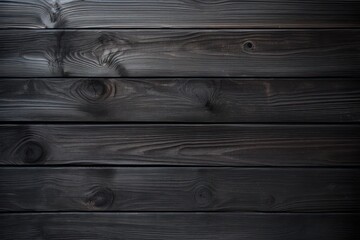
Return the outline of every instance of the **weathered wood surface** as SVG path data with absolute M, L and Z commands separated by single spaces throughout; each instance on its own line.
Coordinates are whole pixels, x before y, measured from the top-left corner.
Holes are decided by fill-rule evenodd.
M 73 239 L 182 240 L 353 240 L 360 239 L 360 108 L 360 0 L 273 0 L 253 1 L 223 0 L 217 1 L 193 0 L 0 0 L 0 240 L 42 239 L 67 240 Z
M 288 77 L 353 76 L 358 77 L 360 72 L 360 30 L 112 30 L 45 30 L 41 31 L 31 30 L 2 30 L 0 34 L 0 77 L 66 77 L 70 76 L 87 77 L 188 77 Z
M 356 79 L 350 80 L 345 78 L 295 79 L 223 79 L 219 78 L 191 79 L 91 79 L 74 78 L 66 79 L 61 78 L 35 79 L 0 79 L 0 121 L 71 121 L 94 122 L 98 121 L 127 122 L 131 121 L 140 122 L 245 122 L 360 122 L 360 82 Z
M 123 211 L 214 211 L 275 212 L 355 212 L 360 211 L 360 168 L 331 168 L 327 169 L 319 168 L 226 168 L 148 167 L 96 168 L 92 167 L 22 168 L 0 168 L 0 211 Z
M 359 166 L 360 144 L 360 125 L 251 125 L 187 124 L 183 125 L 179 124 L 170 125 L 158 124 L 87 125 L 0 125 L 0 164 L 5 165 L 31 164 L 36 165 L 45 164 L 54 165 L 71 164 L 82 165 L 86 164 L 97 165 L 115 164 L 120 165 L 187 165 L 216 166 L 220 165 L 231 166 Z
M 225 0 L 221 1 L 171 0 L 162 1 L 154 0 L 105 0 L 100 1 L 80 0 L 10 0 L 0 2 L 0 28 L 7 28 L 266 28 L 313 28 L 358 27 L 360 23 L 360 1 L 353 1 L 329 0 L 325 1 L 317 0 L 275 0 L 253 1 Z
M 125 239 L 130 240 L 152 240 L 156 239 L 163 240 L 243 240 L 253 239 L 260 240 L 282 240 L 286 239 L 297 240 L 307 240 L 311 239 L 322 240 L 351 240 L 358 239 L 360 235 L 359 225 L 360 219 L 360 214 L 273 214 L 207 213 L 87 213 L 81 214 L 64 213 L 60 214 L 4 214 L 0 215 L 1 240 L 23 240 L 34 239 L 45 240 L 49 239 L 56 240 L 84 239 L 93 240 Z

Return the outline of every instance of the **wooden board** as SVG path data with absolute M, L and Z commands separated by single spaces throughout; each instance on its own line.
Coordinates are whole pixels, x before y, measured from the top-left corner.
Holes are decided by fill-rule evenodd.
M 71 76 L 86 77 L 199 77 L 320 77 L 351 76 L 358 77 L 360 72 L 360 30 L 112 30 L 66 30 L 45 30 L 41 31 L 29 30 L 2 30 L 0 34 L 0 77 L 67 77 Z
M 114 164 L 119 165 L 190 165 L 213 166 L 222 165 L 233 166 L 359 166 L 360 136 L 360 125 L 271 125 L 249 124 L 245 125 L 193 124 L 149 124 L 145 125 L 137 124 L 105 125 L 100 124 L 92 125 L 69 124 L 63 125 L 12 125 L 6 124 L 0 126 L 0 164 L 4 165 L 25 164 L 39 165 L 43 164 L 56 165 L 70 164 L 81 165 L 85 164 L 98 165 Z
M 220 1 L 172 0 L 161 1 L 155 0 L 133 0 L 129 1 L 121 0 L 90 1 L 76 0 L 67 1 L 61 0 L 9 0 L 0 2 L 0 28 L 7 28 L 267 28 L 315 28 L 358 27 L 360 23 L 359 17 L 360 11 L 360 2 L 355 0 L 351 1 L 331 0 L 324 1 L 318 0 L 274 0 L 252 1 L 224 0 Z
M 47 121 L 51 122 L 60 121 L 70 121 L 93 122 L 100 121 L 127 122 L 131 121 L 142 122 L 259 122 L 360 122 L 360 80 L 342 78 L 336 79 L 330 78 L 300 79 L 229 79 L 225 78 L 155 79 L 124 79 L 118 78 L 112 79 L 76 78 L 18 79 L 0 79 L 0 121 Z
M 360 168 L 346 169 L 333 168 L 329 169 L 287 168 L 219 168 L 155 167 L 91 168 L 87 167 L 27 168 L 15 168 L 0 168 L 0 211 L 147 211 L 233 211 L 256 212 L 353 212 L 360 211 Z
M 311 239 L 324 240 L 355 240 L 360 236 L 359 224 L 360 218 L 359 214 L 282 214 L 254 214 L 222 213 L 218 214 L 206 213 L 90 213 L 82 214 L 65 213 L 61 214 L 0 214 L 0 236 L 2 240 L 23 240 L 34 239 L 71 240 L 76 239 L 99 240 L 119 239 L 136 240 L 170 240 L 246 240 L 250 239 L 263 240 L 282 240 L 286 239 L 297 240 L 307 240 Z
M 0 240 L 73 240 L 191 240 L 359 240 L 360 233 L 360 0 L 55 0 L 0 0 Z

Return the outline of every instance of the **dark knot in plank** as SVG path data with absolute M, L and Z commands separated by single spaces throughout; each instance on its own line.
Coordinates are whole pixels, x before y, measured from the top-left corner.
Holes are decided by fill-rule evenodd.
M 26 141 L 22 142 L 20 146 L 17 147 L 16 151 L 16 155 L 22 159 L 24 163 L 30 163 L 28 164 L 35 163 L 39 163 L 44 161 L 45 159 L 46 153 L 43 146 L 39 143 L 31 140 L 30 141 Z
M 251 41 L 246 41 L 243 45 L 243 49 L 246 51 L 253 51 L 255 48 L 255 44 Z
M 61 22 L 63 21 L 62 16 L 62 9 L 61 1 L 59 0 L 48 0 L 44 3 L 46 3 L 46 6 L 43 6 L 47 8 L 47 14 L 49 15 L 42 15 L 41 17 L 43 22 L 47 29 L 48 28 L 58 28 L 62 27 L 62 23 Z
M 209 111 L 212 112 L 214 110 L 215 106 L 211 101 L 212 100 L 207 100 L 205 104 L 205 108 Z
M 93 52 L 97 58 L 99 65 L 103 66 L 108 65 L 106 66 L 110 66 L 118 64 L 117 62 L 118 58 L 124 54 L 125 52 L 131 48 L 130 44 L 131 45 L 129 40 L 121 38 L 120 36 L 113 34 L 103 33 L 98 39 L 98 43 L 95 47 L 94 52 Z
M 98 210 L 106 209 L 110 208 L 113 203 L 114 199 L 114 194 L 112 190 L 106 187 L 98 187 L 98 186 L 90 189 L 89 191 L 86 195 L 85 201 L 85 205 L 90 209 L 100 209 Z
M 60 16 L 61 10 L 61 6 L 59 2 L 57 1 L 55 1 L 52 5 L 50 9 L 50 17 L 51 23 L 52 21 L 54 23 L 58 21 Z
M 206 186 L 202 185 L 195 189 L 195 200 L 198 206 L 199 205 L 201 207 L 206 207 L 210 205 L 213 201 L 213 194 L 210 188 Z
M 264 200 L 265 207 L 266 206 L 270 207 L 269 208 L 273 207 L 276 203 L 276 199 L 275 196 L 271 195 L 273 194 L 268 194 L 268 195 Z
M 72 87 L 73 94 L 77 98 L 79 98 L 83 100 L 88 103 L 93 103 L 103 101 L 109 98 L 114 96 L 116 91 L 116 87 L 115 85 L 111 80 L 107 79 L 97 79 L 93 80 L 80 80 L 74 83 Z

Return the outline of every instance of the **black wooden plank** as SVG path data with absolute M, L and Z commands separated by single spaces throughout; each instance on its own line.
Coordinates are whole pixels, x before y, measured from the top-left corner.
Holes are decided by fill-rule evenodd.
M 77 78 L 73 79 L 50 78 L 46 79 L 0 79 L 0 121 L 72 121 L 93 122 L 97 121 L 176 122 L 360 122 L 360 81 L 354 80 L 326 78 L 314 79 L 222 79 L 218 78 L 196 79 L 86 79 Z
M 91 77 L 115 77 L 119 76 L 142 77 L 208 77 L 212 76 L 237 77 L 281 77 L 358 76 L 360 71 L 360 30 L 113 30 L 78 30 L 46 30 L 42 31 L 30 30 L 2 30 L 0 34 L 0 77 L 61 77 L 68 76 Z
M 360 146 L 360 125 L 354 125 L 219 125 L 215 124 L 199 125 L 188 124 L 184 125 L 166 125 L 162 124 L 148 125 L 133 124 L 127 125 L 68 125 L 6 125 L 0 125 L 0 164 L 11 165 L 16 164 L 48 164 L 52 165 L 75 164 L 108 165 L 106 164 L 127 165 L 139 164 L 144 165 L 185 165 L 214 166 L 219 165 L 236 166 L 359 166 Z
M 250 239 L 263 240 L 307 240 L 311 239 L 324 240 L 351 240 L 358 239 L 360 235 L 359 224 L 360 214 L 250 214 L 228 213 L 102 213 L 88 213 L 82 214 L 65 213 L 61 214 L 0 214 L 0 236 L 2 240 L 13 240 L 44 239 L 61 240 L 76 239 L 99 240 L 119 239 L 136 240 L 152 240 L 156 239 L 163 240 L 246 240 Z
M 129 1 L 119 0 L 86 1 L 82 0 L 61 1 L 55 0 L 9 0 L 0 2 L 0 28 L 7 28 L 128 28 L 228 28 L 311 28 L 358 27 L 360 23 L 359 17 L 360 13 L 360 2 L 355 0 L 329 0 L 325 1 L 317 0 L 274 0 L 252 1 L 225 0 L 221 1 L 171 0 L 164 1 L 152 0 L 133 0 Z
M 355 212 L 360 210 L 360 168 L 309 168 L 226 168 L 152 167 L 92 168 L 84 167 L 47 168 L 43 167 L 25 168 L 3 167 L 0 171 L 0 211 L 10 212 L 15 211 L 133 211 L 231 211 L 292 212 Z

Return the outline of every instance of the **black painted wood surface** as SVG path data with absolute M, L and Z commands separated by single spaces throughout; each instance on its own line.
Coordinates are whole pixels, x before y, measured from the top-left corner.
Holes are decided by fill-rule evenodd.
M 327 169 L 281 168 L 277 169 L 269 168 L 216 168 L 156 167 L 141 168 L 137 167 L 109 168 L 60 168 L 0 168 L 0 211 L 148 211 L 233 211 L 256 212 L 360 212 L 360 168 L 348 169 Z
M 285 240 L 360 240 L 360 124 L 360 2 L 355 0 L 265 0 L 261 1 L 153 0 L 0 0 L 0 239 L 40 239 L 49 240 L 108 239 Z
M 180 0 L 168 0 L 164 1 L 152 0 L 105 0 L 100 1 L 78 0 L 65 1 L 61 0 L 9 0 L 0 2 L 0 28 L 335 28 L 342 27 L 347 28 L 359 26 L 360 2 L 355 0 L 274 0 L 252 1 L 226 0 L 216 1 Z
M 7 125 L 0 125 L 0 165 L 87 165 L 186 165 L 217 166 L 221 165 L 230 166 L 359 166 L 360 136 L 360 125 L 284 125 L 234 124 L 230 125 L 216 124 L 144 124 L 131 124 L 111 125 L 107 124 L 85 125 L 58 125 Z
M 42 30 L 0 30 L 0 77 L 67 77 L 71 76 L 86 77 L 193 77 L 333 77 L 358 77 L 360 70 L 360 30 L 270 30 L 93 30 Z
M 40 214 L 36 213 L 28 214 L 0 214 L 0 226 L 3 230 L 0 235 L 3 240 L 7 240 L 49 239 L 59 240 L 78 239 L 100 240 L 117 239 L 123 239 L 136 240 L 141 239 L 148 240 L 159 239 L 166 240 L 170 239 L 181 240 L 245 240 L 249 239 L 264 240 L 281 240 L 285 239 L 300 240 L 316 239 L 321 240 L 351 240 L 356 239 L 360 236 L 359 224 L 360 214 L 279 214 L 271 213 L 267 214 L 251 213 L 134 213 L 76 213 Z
M 46 78 L 31 79 L 2 78 L 0 82 L 0 121 L 45 121 L 54 122 L 58 121 L 83 122 L 109 121 L 114 122 L 214 122 L 246 123 L 253 122 L 360 122 L 360 83 L 359 79 L 336 78 L 305 78 L 301 79 L 293 78 L 278 79 L 218 78 L 160 79 L 146 78 L 133 79 L 111 78 L 100 79 L 88 78 Z

